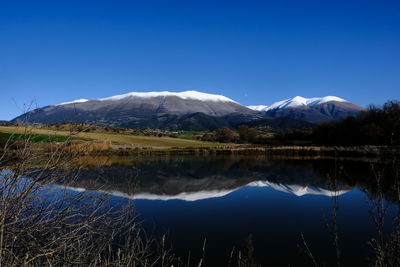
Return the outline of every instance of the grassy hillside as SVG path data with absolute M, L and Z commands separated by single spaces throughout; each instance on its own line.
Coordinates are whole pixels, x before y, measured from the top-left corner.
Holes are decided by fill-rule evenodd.
M 100 141 L 111 141 L 112 143 L 130 145 L 138 147 L 170 148 L 173 147 L 183 148 L 188 147 L 201 147 L 218 146 L 218 143 L 206 142 L 194 140 L 189 140 L 185 139 L 164 137 L 144 136 L 131 135 L 112 133 L 79 132 L 71 134 L 69 131 L 59 131 L 50 129 L 35 127 L 27 127 L 29 128 L 14 126 L 0 126 L 0 133 L 8 134 L 17 134 L 18 138 L 21 138 L 21 134 L 28 135 L 52 136 L 49 140 L 54 140 L 54 136 L 69 137 L 76 139 L 86 139 Z

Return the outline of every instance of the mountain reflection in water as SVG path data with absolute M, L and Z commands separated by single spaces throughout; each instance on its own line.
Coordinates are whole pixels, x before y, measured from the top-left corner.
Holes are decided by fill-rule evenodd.
M 160 235 L 167 233 L 174 252 L 185 261 L 190 251 L 192 266 L 196 266 L 202 254 L 202 244 L 207 238 L 206 259 L 206 266 L 225 266 L 233 247 L 240 249 L 244 240 L 251 234 L 253 238 L 256 260 L 264 266 L 309 266 L 313 264 L 299 248 L 302 241 L 300 237 L 302 233 L 313 253 L 324 266 L 336 265 L 335 252 L 332 246 L 332 234 L 328 225 L 332 223 L 332 196 L 338 196 L 339 209 L 337 219 L 340 235 L 342 266 L 364 266 L 368 264 L 367 259 L 371 254 L 371 248 L 368 242 L 376 236 L 376 228 L 371 218 L 372 205 L 370 199 L 377 195 L 376 177 L 371 173 L 371 162 L 341 160 L 317 160 L 271 159 L 259 156 L 211 156 L 207 157 L 195 156 L 119 158 L 115 160 L 88 158 L 84 162 L 92 162 L 93 166 L 81 171 L 73 184 L 69 183 L 63 186 L 80 191 L 104 192 L 109 195 L 111 205 L 122 205 L 132 198 L 139 219 L 150 234 Z M 375 163 L 374 172 L 385 170 L 381 180 L 381 187 L 385 198 L 389 203 L 384 228 L 388 234 L 392 228 L 391 219 L 395 216 L 397 207 L 396 194 L 393 190 L 392 174 L 386 163 Z
M 99 167 L 82 171 L 71 189 L 83 191 L 88 190 L 97 191 L 132 199 L 163 200 L 171 200 L 175 199 L 187 201 L 194 201 L 225 196 L 243 187 L 270 187 L 276 190 L 300 196 L 309 194 L 330 196 L 343 194 L 353 187 L 343 183 L 333 186 L 331 181 L 309 169 L 312 165 L 304 166 L 304 161 L 299 165 L 297 161 L 292 163 L 277 161 L 255 160 L 251 158 L 217 158 L 213 160 L 189 157 L 144 162 L 130 166 L 123 165 Z

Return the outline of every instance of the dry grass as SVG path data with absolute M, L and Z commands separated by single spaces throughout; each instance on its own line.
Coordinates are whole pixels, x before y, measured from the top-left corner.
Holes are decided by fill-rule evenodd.
M 27 139 L 6 141 L 0 154 L 0 266 L 106 266 L 171 266 L 176 257 L 169 252 L 164 244 L 148 237 L 136 220 L 132 203 L 110 206 L 107 194 L 93 194 L 68 190 L 68 186 L 73 184 L 83 166 L 73 161 L 77 155 L 74 151 L 68 150 L 69 142 L 50 143 L 52 149 L 45 157 L 35 149 L 35 144 L 29 140 L 31 135 L 25 129 Z M 15 152 L 19 155 L 13 160 L 9 161 L 7 150 L 12 147 L 16 147 Z M 38 161 L 42 162 L 41 168 L 31 168 Z M 97 148 L 92 144 L 92 149 L 100 149 L 104 147 L 99 144 Z M 62 183 L 63 187 L 53 186 Z
M 110 141 L 113 143 L 129 145 L 136 147 L 170 148 L 174 147 L 178 148 L 195 147 L 213 147 L 221 145 L 217 143 L 206 142 L 194 140 L 181 139 L 177 138 L 161 137 L 140 136 L 119 134 L 107 133 L 92 133 L 82 132 L 72 133 L 68 131 L 60 131 L 40 128 L 32 126 L 29 128 L 29 132 L 33 134 L 37 134 L 53 136 L 72 136 L 76 138 L 88 139 L 98 141 Z M 7 133 L 23 134 L 26 130 L 26 127 L 18 126 L 0 126 L 0 132 Z

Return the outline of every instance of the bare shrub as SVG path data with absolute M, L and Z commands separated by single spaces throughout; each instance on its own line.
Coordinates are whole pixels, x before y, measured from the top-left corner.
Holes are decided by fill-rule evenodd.
M 390 173 L 387 165 L 384 169 L 379 169 L 373 164 L 371 164 L 371 172 L 375 180 L 372 190 L 365 189 L 369 199 L 370 209 L 369 214 L 376 229 L 376 236 L 368 242 L 372 249 L 371 254 L 368 258 L 368 265 L 374 267 L 383 267 L 400 266 L 400 174 L 400 166 L 398 160 L 394 159 L 392 163 L 392 169 Z M 336 254 L 336 266 L 343 266 L 340 242 L 337 219 L 339 208 L 339 196 L 337 193 L 337 187 L 338 179 L 343 175 L 341 166 L 335 161 L 335 166 L 333 175 L 327 175 L 335 189 L 332 198 L 332 220 L 330 224 L 327 224 L 332 233 L 332 241 Z M 390 204 L 385 197 L 383 186 L 384 183 L 391 184 L 390 191 L 394 192 L 395 199 L 390 198 L 392 204 L 397 204 L 397 214 L 391 219 L 392 229 L 390 233 L 385 232 L 386 221 L 388 218 L 388 211 Z M 316 259 L 302 233 L 301 238 L 302 242 L 299 246 L 307 257 L 311 260 L 314 266 L 318 266 L 322 265 Z
M 83 165 L 74 160 L 80 149 L 67 149 L 70 144 L 69 140 L 61 143 L 47 143 L 47 153 L 36 149 L 35 144 L 30 139 L 29 128 L 26 128 L 25 138 L 16 140 L 10 139 L 3 143 L 2 152 L 0 156 L 0 266 L 160 266 L 169 266 L 175 259 L 166 247 L 164 242 L 159 242 L 146 236 L 140 225 L 136 223 L 132 202 L 119 208 L 109 205 L 108 196 L 104 194 L 73 191 L 67 189 L 77 176 Z M 64 187 L 55 186 L 58 184 L 67 185 Z
M 376 228 L 377 236 L 370 241 L 373 253 L 370 262 L 370 266 L 379 267 L 400 266 L 400 207 L 398 207 L 398 213 L 393 219 L 393 230 L 390 234 L 386 234 L 384 231 L 385 220 L 388 209 L 388 204 L 384 197 L 382 185 L 383 181 L 385 178 L 384 170 L 376 170 L 372 164 L 371 169 L 374 175 L 376 182 L 377 192 L 371 202 L 371 210 L 370 214 Z M 395 201 L 400 204 L 400 169 L 397 161 L 393 161 L 393 180 L 392 189 L 395 193 L 396 197 Z

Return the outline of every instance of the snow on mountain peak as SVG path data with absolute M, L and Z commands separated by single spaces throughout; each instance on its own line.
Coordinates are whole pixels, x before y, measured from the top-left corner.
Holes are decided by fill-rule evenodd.
M 263 105 L 255 105 L 251 106 L 247 106 L 247 108 L 257 111 L 265 111 L 267 110 L 269 106 Z
M 300 96 L 296 96 L 296 97 L 277 102 L 276 102 L 268 107 L 265 111 L 270 110 L 276 109 L 280 109 L 294 107 L 299 107 L 303 106 L 306 107 L 310 107 L 321 104 L 333 101 L 342 102 L 347 102 L 347 101 L 338 97 L 333 96 L 329 96 L 313 98 L 305 98 Z
M 57 105 L 63 105 L 77 103 L 81 103 L 89 101 L 90 100 L 84 99 L 80 99 L 76 100 L 67 102 L 64 102 Z
M 290 107 L 306 106 L 307 104 L 307 99 L 300 96 L 296 96 L 296 97 L 277 102 L 271 105 L 268 109 L 268 110 L 285 108 Z
M 321 104 L 328 102 L 334 101 L 341 102 L 349 102 L 341 98 L 334 96 L 324 96 L 326 97 L 318 98 L 310 98 L 308 101 L 307 105 L 310 106 Z
M 118 95 L 110 97 L 97 99 L 101 101 L 108 100 L 120 100 L 125 98 L 136 97 L 143 98 L 162 97 L 175 96 L 184 99 L 190 99 L 204 101 L 227 102 L 232 102 L 236 103 L 237 102 L 222 95 L 209 94 L 196 91 L 173 92 L 165 91 L 159 92 L 131 92 L 126 94 Z
M 163 91 L 159 92 L 132 92 L 125 94 L 117 95 L 109 97 L 96 99 L 95 100 L 101 101 L 114 100 L 114 101 L 123 99 L 128 98 L 135 98 L 133 97 L 143 98 L 164 97 L 173 96 L 178 97 L 184 99 L 188 99 L 204 101 L 225 102 L 229 102 L 238 103 L 233 100 L 222 95 L 211 94 L 194 91 L 175 92 Z M 90 100 L 84 99 L 73 100 L 75 101 L 64 102 L 57 105 L 64 105 L 76 103 L 84 103 Z
M 211 94 L 194 91 L 175 92 L 165 91 L 158 92 L 132 92 L 125 94 L 117 95 L 109 97 L 96 99 L 96 100 L 101 101 L 114 101 L 123 99 L 128 98 L 143 98 L 164 97 L 173 96 L 178 97 L 182 99 L 189 99 L 203 101 L 226 102 L 230 102 L 237 103 L 237 102 L 229 98 L 222 95 Z M 310 107 L 328 102 L 334 101 L 341 102 L 347 102 L 347 101 L 338 97 L 333 96 L 329 96 L 313 98 L 306 98 L 299 96 L 297 96 L 292 98 L 277 102 L 276 102 L 269 106 L 263 105 L 258 105 L 246 106 L 250 109 L 257 111 L 268 111 L 270 110 L 304 106 L 305 107 Z M 73 100 L 75 101 L 64 102 L 57 105 L 64 105 L 78 103 L 84 103 L 90 100 L 84 99 Z

